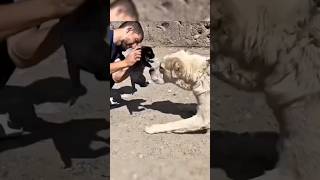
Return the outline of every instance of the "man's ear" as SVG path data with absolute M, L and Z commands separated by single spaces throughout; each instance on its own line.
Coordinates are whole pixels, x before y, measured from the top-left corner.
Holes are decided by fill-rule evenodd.
M 128 32 L 133 31 L 133 27 L 129 26 L 126 28 L 126 33 L 130 33 Z

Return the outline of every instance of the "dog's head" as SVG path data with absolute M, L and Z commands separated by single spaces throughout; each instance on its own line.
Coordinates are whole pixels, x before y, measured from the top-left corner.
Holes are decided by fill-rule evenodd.
M 169 83 L 173 83 L 184 89 L 191 90 L 193 86 L 203 74 L 208 73 L 209 62 L 209 58 L 196 54 L 191 54 L 187 52 L 182 50 L 172 54 L 165 56 L 163 60 L 158 67 L 149 69 L 150 74 L 151 78 L 155 83 L 160 84 Z

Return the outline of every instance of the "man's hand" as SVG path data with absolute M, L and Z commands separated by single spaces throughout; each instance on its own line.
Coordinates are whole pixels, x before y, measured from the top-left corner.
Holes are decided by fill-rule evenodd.
M 139 47 L 134 48 L 129 54 L 124 61 L 126 62 L 127 66 L 129 66 L 129 67 L 134 65 L 137 61 L 140 61 L 141 57 L 141 46 L 137 46 Z
M 127 68 L 132 66 L 138 61 L 140 61 L 141 57 L 141 46 L 134 48 L 128 55 L 125 60 L 116 62 L 110 63 L 110 74 L 113 74 L 117 72 L 117 71 L 121 71 L 120 74 L 124 74 L 122 73 L 121 73 L 124 68 Z M 122 75 L 121 76 L 122 78 Z

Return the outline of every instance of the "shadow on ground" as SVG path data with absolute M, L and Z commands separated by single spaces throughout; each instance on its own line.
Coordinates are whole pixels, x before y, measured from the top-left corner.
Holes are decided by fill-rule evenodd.
M 166 100 L 168 101 L 163 101 L 155 102 L 150 105 L 146 105 L 142 106 L 148 109 L 151 109 L 159 111 L 163 113 L 169 114 L 178 115 L 183 119 L 188 118 L 196 114 L 196 106 L 198 106 L 194 103 L 185 104 L 183 103 L 176 103 Z
M 163 113 L 176 115 L 180 115 L 183 118 L 188 118 L 192 116 L 196 113 L 196 103 L 185 104 L 183 103 L 176 103 L 166 100 L 168 101 L 163 101 L 155 102 L 149 105 L 142 105 L 140 104 L 146 102 L 146 100 L 142 99 L 125 100 L 121 98 L 121 95 L 130 94 L 131 94 L 136 91 L 132 90 L 131 86 L 125 86 L 118 89 L 112 89 L 112 91 L 111 95 L 118 104 L 111 107 L 111 109 L 118 108 L 123 106 L 127 106 L 128 111 L 132 114 L 132 112 L 139 112 L 145 110 L 145 108 L 159 111 Z
M 53 141 L 56 149 L 59 153 L 62 160 L 64 162 L 65 168 L 72 167 L 72 158 L 96 158 L 108 154 L 110 150 L 109 147 L 109 138 L 96 135 L 100 130 L 106 130 L 110 128 L 110 124 L 103 118 L 73 119 L 67 122 L 58 124 L 57 123 L 47 122 L 37 116 L 35 109 L 35 105 L 50 102 L 58 102 L 65 103 L 76 96 L 75 95 L 74 89 L 72 89 L 70 80 L 58 77 L 54 77 L 52 78 L 42 79 L 25 87 L 15 86 L 8 86 L 0 91 L 0 113 L 3 114 L 8 113 L 10 120 L 13 124 L 21 126 L 22 128 L 30 133 L 21 137 L 11 139 L 1 140 L 0 147 L 0 152 L 30 145 L 34 143 L 49 139 Z M 93 149 L 90 145 L 94 140 L 103 144 L 102 146 L 96 147 Z M 79 96 L 84 94 L 78 94 L 76 95 Z
M 245 180 L 262 175 L 264 171 L 273 169 L 275 165 L 278 160 L 278 155 L 276 147 L 276 143 L 278 138 L 278 134 L 274 132 L 267 132 L 245 133 L 239 134 L 231 132 L 223 131 L 211 131 L 211 168 L 220 168 L 224 170 L 228 176 L 234 180 Z
M 112 89 L 111 92 L 111 97 L 113 97 L 116 102 L 119 103 L 119 104 L 111 106 L 110 109 L 113 109 L 118 108 L 124 106 L 126 106 L 128 111 L 132 115 L 133 112 L 140 112 L 146 109 L 142 107 L 141 103 L 143 103 L 147 101 L 143 99 L 140 99 L 126 100 L 122 98 L 121 99 L 121 95 L 127 94 L 131 94 L 135 92 L 131 87 L 132 86 L 125 86 L 118 89 Z

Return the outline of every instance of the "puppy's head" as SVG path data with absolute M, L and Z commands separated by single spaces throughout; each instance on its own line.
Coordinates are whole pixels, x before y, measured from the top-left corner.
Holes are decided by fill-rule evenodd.
M 195 84 L 202 74 L 206 73 L 209 66 L 209 58 L 199 55 L 195 54 L 191 54 L 187 52 L 183 51 L 178 51 L 178 52 L 165 56 L 162 62 L 160 62 L 159 66 L 155 68 L 151 68 L 149 72 L 152 80 L 156 83 L 159 84 L 169 83 L 173 83 L 184 89 L 191 90 L 194 84 Z
M 141 51 L 141 63 L 145 66 L 150 68 L 152 67 L 150 63 L 153 63 L 152 59 L 156 56 L 155 55 L 151 47 L 147 46 L 142 46 Z

